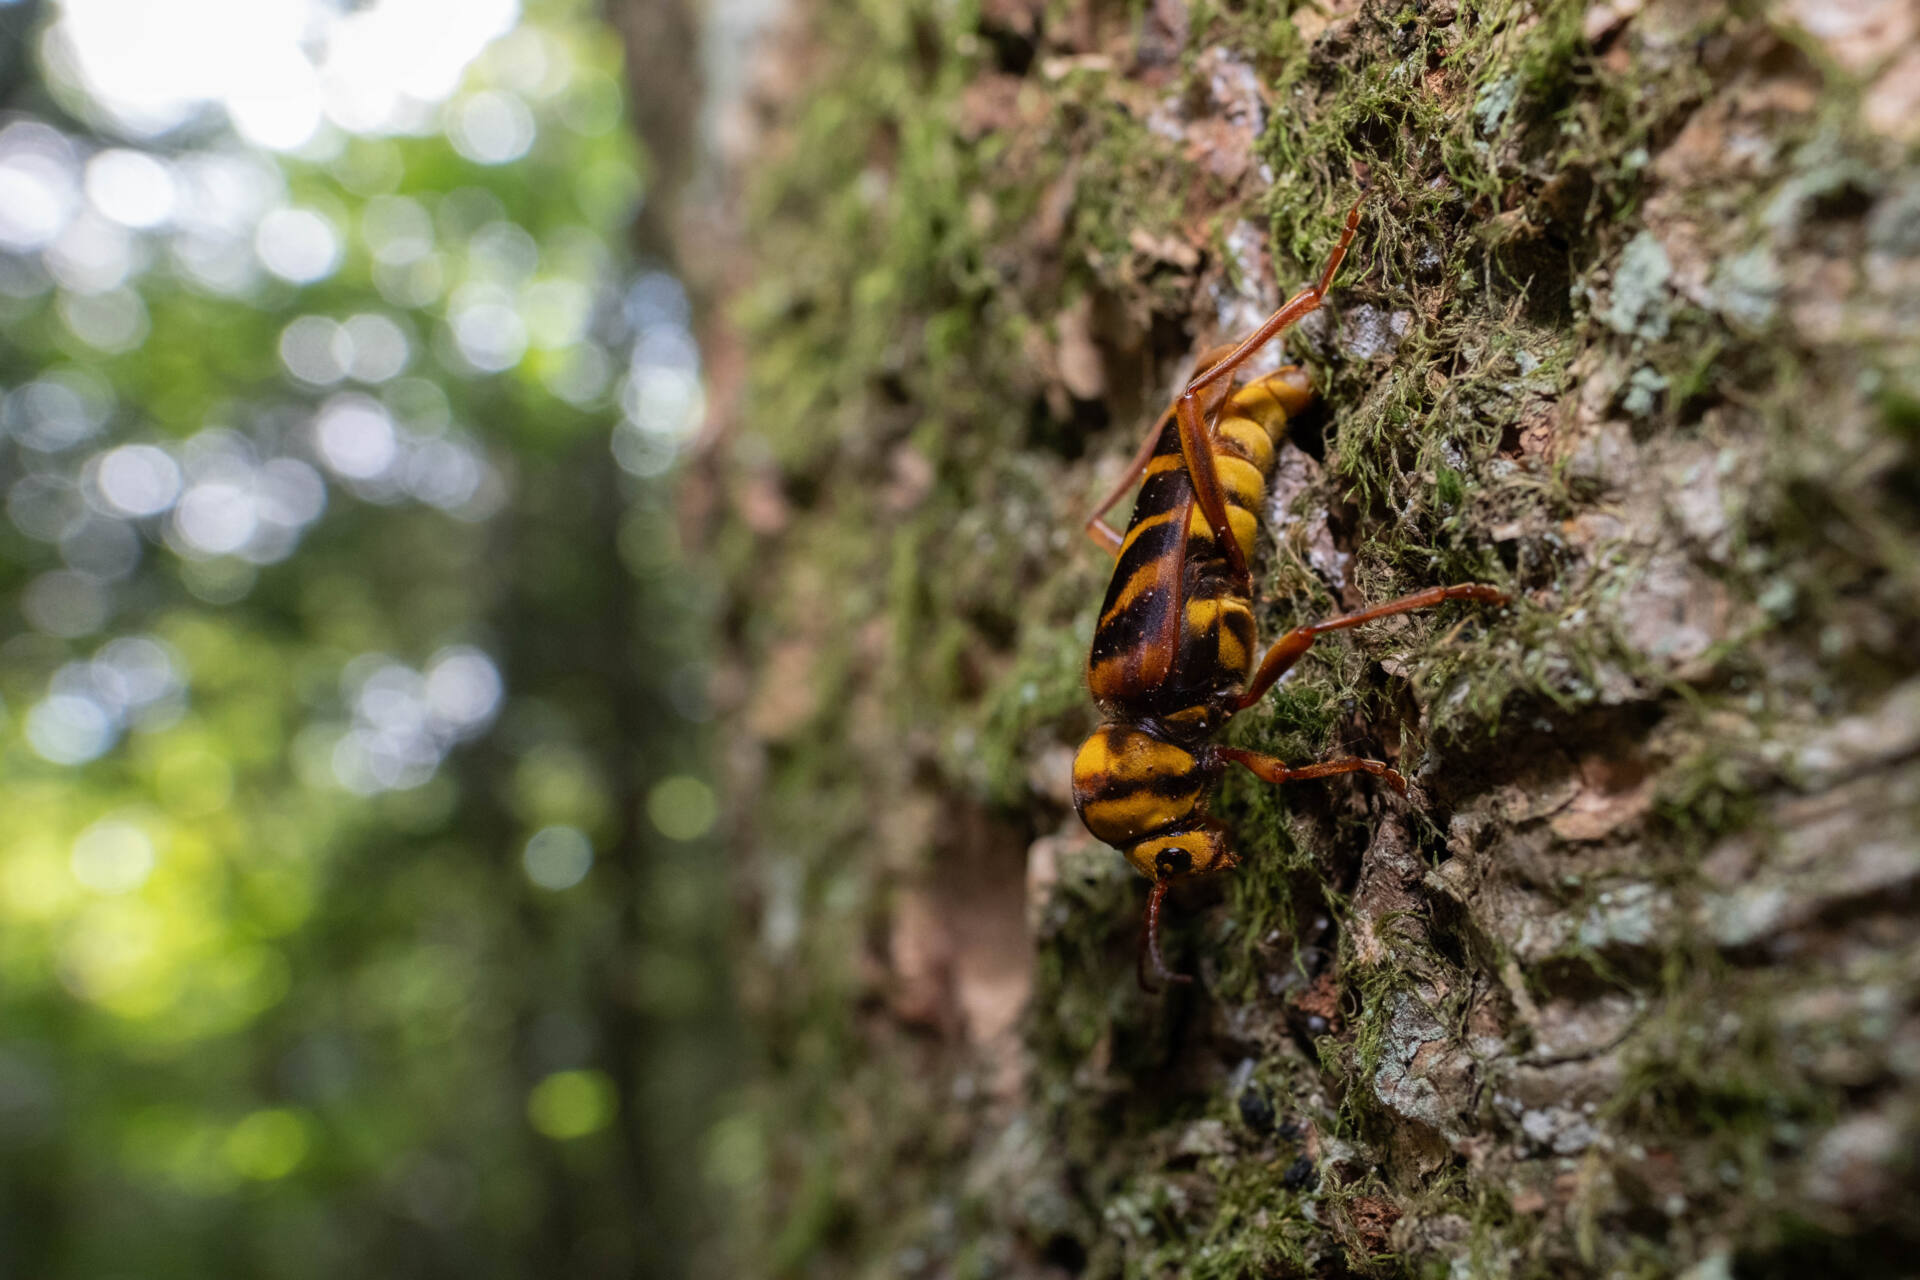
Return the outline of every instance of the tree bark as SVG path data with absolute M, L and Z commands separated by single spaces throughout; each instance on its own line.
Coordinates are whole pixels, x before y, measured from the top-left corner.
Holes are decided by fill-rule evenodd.
M 819 1275 L 1786 1275 L 1816 1264 L 1903 1275 L 1920 1237 L 1920 641 L 1920 350 L 1920 71 L 1915 4 L 1503 3 L 1141 5 L 995 0 L 964 6 L 870 2 L 802 6 L 762 41 L 748 93 L 714 104 L 726 146 L 679 222 L 683 257 L 717 303 L 706 339 L 718 411 L 685 511 L 727 595 L 720 693 L 739 923 L 738 993 L 755 1036 L 754 1085 L 710 1140 L 705 1166 L 734 1199 L 740 1228 L 711 1255 L 715 1273 Z M 1172 898 L 1168 950 L 1199 982 L 1154 998 L 1135 989 L 1131 958 L 1145 885 L 1078 827 L 1065 782 L 1073 747 L 1095 722 L 1080 674 L 1108 564 L 1078 528 L 1199 350 L 1243 334 L 1320 264 L 1365 179 L 1364 225 L 1328 306 L 1274 347 L 1311 367 L 1322 401 L 1284 446 L 1257 578 L 1261 634 L 1441 582 L 1493 580 L 1516 597 L 1508 610 L 1454 606 L 1325 639 L 1265 703 L 1236 718 L 1231 742 L 1300 762 L 1348 752 L 1387 756 L 1416 783 L 1406 801 L 1363 779 L 1227 787 L 1215 810 L 1237 833 L 1241 868 Z

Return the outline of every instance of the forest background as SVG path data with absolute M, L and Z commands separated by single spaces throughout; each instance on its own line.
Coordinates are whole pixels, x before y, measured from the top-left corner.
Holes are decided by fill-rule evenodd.
M 654 179 L 632 130 L 620 35 L 593 6 L 568 0 L 384 0 L 363 6 L 271 0 L 0 4 L 0 935 L 0 1269 L 19 1276 L 655 1275 L 680 1271 L 694 1228 L 694 1184 L 667 1174 L 698 1143 L 720 1048 L 676 1031 L 726 1008 L 716 971 L 721 865 L 705 842 L 717 810 L 698 746 L 707 712 L 700 586 L 679 570 L 666 471 L 701 416 L 700 368 L 685 289 L 633 240 Z

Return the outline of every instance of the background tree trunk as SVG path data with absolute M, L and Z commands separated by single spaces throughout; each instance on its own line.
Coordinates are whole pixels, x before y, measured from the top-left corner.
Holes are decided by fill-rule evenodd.
M 854 1 L 799 6 L 759 47 L 751 90 L 716 100 L 718 159 L 681 219 L 681 256 L 706 291 L 717 423 L 683 511 L 726 589 L 719 688 L 740 928 L 736 976 L 757 1056 L 701 1158 L 746 1224 L 710 1256 L 715 1273 L 834 1275 L 1776 1275 L 1823 1264 L 1900 1275 L 1920 1238 L 1920 919 L 1920 540 L 1920 301 L 1920 8 L 1903 0 L 1778 4 L 1437 0 L 1359 5 Z M 1260 582 L 1262 633 L 1434 583 L 1488 578 L 1515 592 L 1509 611 L 1452 607 L 1323 644 L 1232 738 L 1296 761 L 1359 749 L 1392 756 L 1417 784 L 1407 802 L 1353 778 L 1273 790 L 1235 781 L 1219 802 L 1246 856 L 1233 876 L 1176 897 L 1169 949 L 1200 982 L 1160 999 L 1135 990 L 1131 957 L 1145 885 L 1078 827 L 1066 789 L 1071 750 L 1095 720 L 1080 675 L 1107 564 L 1078 528 L 1198 349 L 1243 333 L 1322 261 L 1365 176 L 1365 224 L 1330 305 L 1280 344 L 1312 368 L 1324 401 L 1284 448 Z

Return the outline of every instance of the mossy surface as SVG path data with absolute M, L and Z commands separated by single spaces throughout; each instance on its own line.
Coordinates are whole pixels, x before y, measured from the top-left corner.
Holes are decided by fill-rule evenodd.
M 715 1271 L 767 1275 L 1412 1276 L 1776 1275 L 1825 1262 L 1879 1275 L 1920 1236 L 1913 1151 L 1920 1128 L 1920 651 L 1920 349 L 1920 165 L 1883 103 L 1906 51 L 1740 5 L 1421 0 L 1399 5 L 849 2 L 811 7 L 783 45 L 741 188 L 741 257 L 721 274 L 741 375 L 689 507 L 727 596 L 723 693 L 755 1082 L 710 1141 L 702 1166 L 742 1215 Z M 1494 580 L 1516 597 L 1507 610 L 1453 606 L 1324 641 L 1229 740 L 1298 761 L 1351 751 L 1392 757 L 1417 785 L 1405 803 L 1351 778 L 1275 790 L 1234 778 L 1216 801 L 1245 858 L 1233 876 L 1175 894 L 1167 947 L 1196 986 L 1148 998 L 1132 979 L 1141 885 L 1072 818 L 1065 762 L 1094 719 L 1081 671 L 1106 566 L 1079 526 L 1197 351 L 1241 332 L 1318 267 L 1365 179 L 1364 225 L 1330 304 L 1280 343 L 1322 389 L 1283 460 L 1258 606 L 1263 633 L 1443 581 Z

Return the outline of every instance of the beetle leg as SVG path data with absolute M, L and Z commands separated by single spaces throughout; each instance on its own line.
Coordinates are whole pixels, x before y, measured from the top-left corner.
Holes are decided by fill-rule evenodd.
M 1277 784 L 1357 772 L 1364 772 L 1380 778 L 1402 794 L 1406 793 L 1407 785 L 1403 776 L 1396 770 L 1380 761 L 1355 757 L 1345 757 L 1304 766 L 1290 766 L 1277 758 L 1237 748 L 1221 747 L 1216 749 L 1217 758 L 1240 764 L 1265 782 Z
M 1163 988 L 1148 979 L 1150 973 L 1161 982 L 1188 983 L 1193 981 L 1192 976 L 1171 972 L 1161 952 L 1159 936 L 1160 911 L 1169 886 L 1168 880 L 1155 880 L 1152 885 L 1146 907 L 1137 967 L 1137 975 L 1141 989 L 1154 994 Z
M 1242 710 L 1256 703 L 1291 666 L 1310 649 L 1318 636 L 1327 632 L 1351 628 L 1379 618 L 1431 607 L 1448 600 L 1463 599 L 1492 604 L 1504 604 L 1509 599 L 1505 592 L 1487 584 L 1467 583 L 1430 588 L 1360 611 L 1308 626 L 1296 628 L 1282 635 L 1266 653 L 1243 694 L 1238 698 L 1235 710 Z
M 1357 230 L 1361 200 L 1351 207 L 1341 236 L 1318 280 L 1292 297 L 1228 354 L 1191 380 L 1177 402 L 1183 451 L 1196 498 L 1244 594 L 1250 594 L 1251 578 L 1245 555 L 1228 523 L 1226 496 L 1213 466 L 1211 426 L 1201 405 L 1200 393 L 1232 376 L 1234 371 L 1276 335 L 1320 306 Z
M 1351 207 L 1341 236 L 1316 282 L 1306 287 L 1287 301 L 1229 354 L 1196 376 L 1188 385 L 1186 395 L 1193 395 L 1228 376 L 1276 335 L 1321 305 L 1356 233 L 1363 196 Z
M 1118 503 L 1140 479 L 1152 457 L 1162 433 L 1173 412 L 1171 407 L 1154 423 L 1116 484 L 1094 510 L 1085 527 L 1090 537 L 1110 553 L 1117 556 L 1123 541 L 1122 535 L 1104 519 L 1105 513 Z
M 1182 451 L 1195 501 L 1204 515 L 1236 581 L 1241 595 L 1251 595 L 1251 576 L 1245 553 L 1229 522 L 1226 491 L 1216 468 L 1211 432 L 1204 418 L 1197 395 L 1189 389 L 1177 403 Z
M 1149 464 L 1164 430 L 1175 414 L 1175 406 L 1171 404 L 1155 421 L 1117 482 L 1093 511 L 1085 525 L 1088 535 L 1111 554 L 1118 555 L 1124 537 L 1104 519 L 1105 514 L 1120 501 L 1139 480 Z M 1216 347 L 1202 354 L 1196 364 L 1197 370 L 1204 371 L 1233 348 L 1229 345 Z

